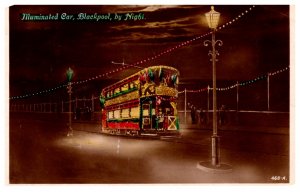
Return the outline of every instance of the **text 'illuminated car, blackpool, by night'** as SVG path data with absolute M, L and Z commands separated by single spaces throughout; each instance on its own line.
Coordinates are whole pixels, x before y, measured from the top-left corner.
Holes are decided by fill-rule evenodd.
M 177 109 L 178 86 L 179 76 L 178 70 L 172 67 L 164 66 L 153 66 L 144 69 L 126 78 L 103 89 L 101 93 L 100 100 L 102 107 L 102 132 L 111 134 L 132 135 L 154 134 L 155 135 L 179 135 L 179 125 Z

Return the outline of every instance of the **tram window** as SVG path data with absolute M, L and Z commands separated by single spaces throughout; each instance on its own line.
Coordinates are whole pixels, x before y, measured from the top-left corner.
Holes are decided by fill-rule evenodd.
M 114 113 L 114 118 L 119 119 L 120 117 L 120 110 L 115 110 Z
M 168 114 L 169 110 L 169 108 L 165 108 L 165 113 Z
M 143 116 L 149 116 L 149 109 L 144 109 L 143 112 Z
M 165 110 L 167 115 L 173 115 L 174 112 L 172 108 L 166 108 Z
M 152 115 L 155 115 L 155 108 L 152 108 Z
M 108 114 L 109 119 L 113 119 L 113 111 L 109 111 Z
M 129 110 L 127 107 L 126 109 L 122 109 L 121 112 L 121 118 L 128 118 L 129 116 Z
M 139 117 L 139 107 L 133 107 L 135 108 L 131 108 L 131 116 L 132 118 L 136 118 Z
M 133 82 L 130 83 L 130 88 L 133 88 L 138 86 Z
M 128 84 L 124 84 L 122 87 L 122 91 L 127 91 L 128 89 Z
M 171 112 L 170 108 L 166 108 L 165 110 L 167 115 L 170 115 L 171 113 Z

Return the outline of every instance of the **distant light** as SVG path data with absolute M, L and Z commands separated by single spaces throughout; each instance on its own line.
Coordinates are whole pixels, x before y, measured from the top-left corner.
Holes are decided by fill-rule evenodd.
M 67 80 L 70 82 L 72 79 L 73 75 L 73 71 L 69 66 L 69 70 L 68 68 L 66 75 L 67 75 Z
M 211 11 L 205 14 L 205 15 L 209 28 L 214 29 L 216 29 L 218 25 L 220 16 L 220 13 L 215 11 L 214 8 L 214 6 L 211 6 Z

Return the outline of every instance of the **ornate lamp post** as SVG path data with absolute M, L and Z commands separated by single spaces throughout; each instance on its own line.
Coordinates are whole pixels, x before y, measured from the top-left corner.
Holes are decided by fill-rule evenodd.
M 223 44 L 224 43 L 220 40 L 215 40 L 215 35 L 219 20 L 220 16 L 220 13 L 215 11 L 213 6 L 211 6 L 211 11 L 205 14 L 205 15 L 208 25 L 211 30 L 212 38 L 211 40 L 205 40 L 204 42 L 204 46 L 208 46 L 210 43 L 213 49 L 209 51 L 209 55 L 212 57 L 211 62 L 212 60 L 213 76 L 213 134 L 211 138 L 212 150 L 212 158 L 211 162 L 201 162 L 196 166 L 200 169 L 207 171 L 218 172 L 227 171 L 231 171 L 231 167 L 228 165 L 220 164 L 220 137 L 218 136 L 217 123 L 217 105 L 216 84 L 216 60 L 217 62 L 216 56 L 220 54 L 218 52 L 215 48 L 215 45 L 222 46 Z
M 73 130 L 71 125 L 72 121 L 72 106 L 71 101 L 72 87 L 72 83 L 73 71 L 69 66 L 69 68 L 66 73 L 67 79 L 68 80 L 67 91 L 69 95 L 69 127 L 67 136 L 73 136 Z

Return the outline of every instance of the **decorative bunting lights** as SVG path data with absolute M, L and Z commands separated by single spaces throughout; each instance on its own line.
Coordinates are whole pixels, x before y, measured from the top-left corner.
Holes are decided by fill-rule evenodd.
M 232 89 L 238 86 L 243 86 L 248 85 L 254 83 L 255 83 L 260 80 L 267 79 L 268 76 L 273 76 L 279 74 L 288 70 L 289 70 L 289 66 L 282 69 L 278 70 L 274 72 L 268 73 L 267 75 L 263 75 L 251 80 L 246 81 L 236 84 L 234 84 L 230 86 L 222 88 L 217 88 L 217 91 L 226 91 L 230 89 Z M 210 88 L 206 87 L 198 90 L 185 90 L 187 91 L 185 92 L 196 93 L 203 92 L 209 90 L 207 89 L 212 90 L 212 88 Z M 179 91 L 178 94 L 184 93 L 185 91 Z
M 156 54 L 145 59 L 142 59 L 132 64 L 127 65 L 99 75 L 89 78 L 88 79 L 74 82 L 72 82 L 72 85 L 76 85 L 86 83 L 93 80 L 98 79 L 102 77 L 105 77 L 113 73 L 120 72 L 129 68 L 135 67 L 136 66 L 156 59 L 166 54 L 174 51 L 175 50 L 185 46 L 192 43 L 193 42 L 207 36 L 211 34 L 211 32 L 209 32 L 202 35 L 192 38 L 194 39 L 188 40 L 168 49 L 162 51 Z M 63 85 L 59 86 L 38 92 L 26 94 L 26 95 L 9 97 L 9 99 L 21 99 L 36 95 L 39 95 L 43 93 L 48 93 L 67 86 L 67 83 Z M 250 11 L 256 6 L 254 5 L 249 8 L 230 21 L 223 25 L 217 28 L 216 30 L 220 30 L 226 28 L 227 26 L 232 24 L 238 20 Z

